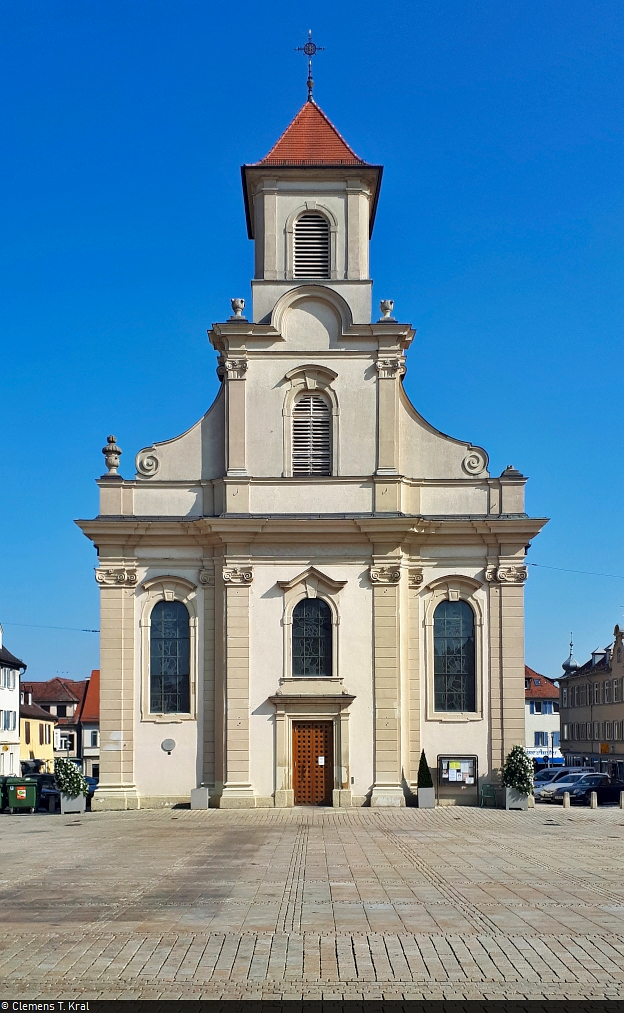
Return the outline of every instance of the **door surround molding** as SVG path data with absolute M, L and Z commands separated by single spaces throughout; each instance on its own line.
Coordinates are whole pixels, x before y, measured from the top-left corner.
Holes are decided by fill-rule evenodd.
M 333 726 L 334 785 L 332 795 L 333 807 L 351 807 L 349 744 L 349 707 L 356 697 L 346 694 L 319 696 L 289 694 L 277 694 L 268 699 L 276 707 L 275 720 L 276 727 L 275 778 L 275 807 L 285 808 L 294 806 L 293 766 L 292 744 L 293 740 L 293 721 L 331 721 Z

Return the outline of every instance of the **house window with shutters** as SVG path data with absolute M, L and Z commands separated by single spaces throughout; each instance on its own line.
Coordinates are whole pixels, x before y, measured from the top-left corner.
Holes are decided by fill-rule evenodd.
M 295 402 L 292 414 L 292 475 L 331 475 L 331 414 L 329 402 L 323 396 L 307 393 L 299 396 Z
M 330 228 L 328 220 L 322 215 L 316 212 L 303 212 L 294 223 L 293 244 L 293 273 L 295 278 L 305 278 L 328 279 L 330 275 Z

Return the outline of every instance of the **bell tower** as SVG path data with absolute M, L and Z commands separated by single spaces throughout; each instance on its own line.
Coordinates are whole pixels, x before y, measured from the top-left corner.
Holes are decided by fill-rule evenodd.
M 340 294 L 348 305 L 354 324 L 371 324 L 372 282 L 369 269 L 369 242 L 373 227 L 382 174 L 382 166 L 369 164 L 357 156 L 311 96 L 267 155 L 259 162 L 242 166 L 242 175 L 248 234 L 255 244 L 255 265 L 252 286 L 254 323 L 268 323 L 275 305 L 281 296 L 298 285 L 323 285 Z

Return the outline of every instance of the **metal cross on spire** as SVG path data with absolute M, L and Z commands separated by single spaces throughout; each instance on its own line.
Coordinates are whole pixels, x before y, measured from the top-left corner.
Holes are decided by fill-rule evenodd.
M 313 91 L 314 83 L 312 75 L 312 59 L 318 51 L 324 51 L 324 47 L 317 46 L 312 39 L 312 30 L 308 30 L 308 40 L 303 47 L 296 47 L 295 51 L 302 52 L 308 57 L 308 76 L 307 80 L 308 94 L 308 101 L 313 101 Z

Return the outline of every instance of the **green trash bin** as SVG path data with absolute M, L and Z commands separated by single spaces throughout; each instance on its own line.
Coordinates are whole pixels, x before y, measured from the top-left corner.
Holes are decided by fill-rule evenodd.
M 37 782 L 25 778 L 8 776 L 5 780 L 5 788 L 6 804 L 10 813 L 21 810 L 26 810 L 34 814 L 37 804 Z

